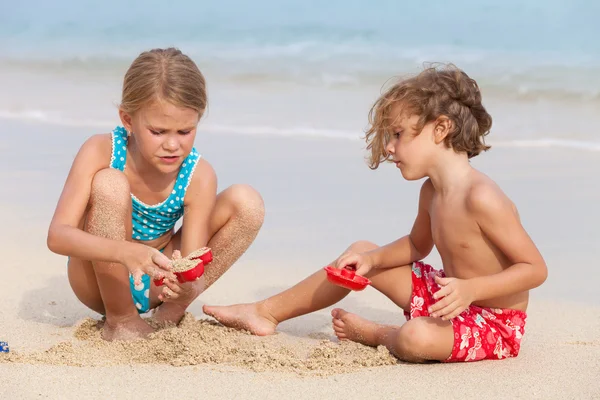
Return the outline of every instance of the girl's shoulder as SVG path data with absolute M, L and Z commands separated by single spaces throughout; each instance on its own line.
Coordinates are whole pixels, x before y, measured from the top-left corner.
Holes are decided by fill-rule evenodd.
M 112 133 L 102 133 L 100 134 L 96 134 L 91 136 L 82 144 L 77 156 L 79 158 L 84 158 L 87 163 L 99 170 L 110 166 L 112 154 Z
M 192 174 L 190 178 L 188 187 L 186 191 L 185 201 L 189 204 L 193 199 L 199 196 L 202 198 L 206 196 L 216 196 L 217 182 L 217 176 L 215 171 L 211 164 L 205 158 L 199 158 Z

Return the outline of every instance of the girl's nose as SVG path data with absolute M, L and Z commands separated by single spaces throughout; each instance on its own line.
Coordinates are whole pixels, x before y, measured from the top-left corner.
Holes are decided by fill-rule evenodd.
M 165 142 L 164 146 L 166 150 L 172 151 L 176 151 L 179 147 L 179 143 L 176 137 L 169 137 Z

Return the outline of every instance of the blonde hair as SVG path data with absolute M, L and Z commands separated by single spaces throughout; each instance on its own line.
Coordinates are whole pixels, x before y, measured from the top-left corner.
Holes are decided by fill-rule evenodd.
M 167 48 L 165 49 L 154 49 L 143 52 L 135 59 L 127 71 L 124 78 L 120 109 L 129 114 L 133 114 L 154 101 L 159 100 L 167 101 L 178 107 L 194 109 L 201 117 L 207 107 L 207 96 L 205 79 L 195 63 L 186 55 L 176 48 Z
M 488 150 L 490 146 L 485 145 L 484 138 L 491 128 L 492 119 L 482 104 L 482 97 L 477 83 L 464 72 L 452 64 L 442 65 L 441 68 L 429 67 L 416 76 L 402 80 L 391 87 L 376 101 L 369 113 L 370 127 L 366 133 L 367 149 L 371 151 L 368 167 L 375 169 L 390 157 L 385 148 L 392 133 L 392 125 L 400 115 L 392 115 L 392 108 L 400 104 L 400 113 L 405 116 L 416 115 L 420 116 L 417 127 L 419 133 L 427 123 L 434 121 L 442 114 L 452 120 L 452 130 L 445 139 L 445 145 L 459 152 L 466 152 L 469 158 L 477 156 L 480 152 Z

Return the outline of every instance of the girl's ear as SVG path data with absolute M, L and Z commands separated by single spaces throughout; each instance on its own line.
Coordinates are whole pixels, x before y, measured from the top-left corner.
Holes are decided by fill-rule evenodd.
M 445 138 L 449 135 L 452 130 L 453 126 L 453 122 L 447 117 L 442 115 L 435 120 L 434 135 L 435 144 L 439 144 L 443 142 Z
M 119 116 L 124 127 L 128 133 L 129 136 L 133 130 L 132 125 L 132 119 L 131 115 L 120 109 L 119 110 Z

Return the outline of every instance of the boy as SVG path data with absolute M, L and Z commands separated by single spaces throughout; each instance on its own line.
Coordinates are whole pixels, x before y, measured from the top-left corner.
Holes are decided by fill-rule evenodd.
M 339 309 L 332 310 L 334 330 L 338 338 L 351 340 L 372 346 L 384 345 L 398 358 L 409 362 L 442 361 L 474 361 L 484 359 L 501 359 L 518 355 L 525 325 L 529 290 L 542 284 L 547 276 L 547 268 L 540 253 L 522 226 L 515 206 L 493 181 L 470 165 L 469 159 L 488 149 L 483 140 L 491 128 L 492 119 L 483 106 L 477 83 L 456 67 L 428 68 L 415 77 L 400 81 L 379 98 L 370 111 L 371 127 L 365 136 L 371 153 L 370 168 L 376 169 L 383 160 L 393 162 L 406 180 L 426 179 L 421 188 L 417 217 L 409 234 L 383 247 L 364 241 L 355 243 L 331 264 L 338 268 L 355 267 L 357 274 L 369 277 L 373 286 L 403 309 L 408 321 L 403 326 L 384 326 Z M 328 283 L 325 271 L 320 270 L 288 290 L 257 303 L 221 307 L 205 306 L 204 311 L 225 325 L 247 330 L 258 335 L 271 334 L 282 321 L 333 305 L 348 294 L 348 290 Z M 439 252 L 443 263 L 443 271 L 438 271 L 420 261 L 430 253 L 434 244 Z

